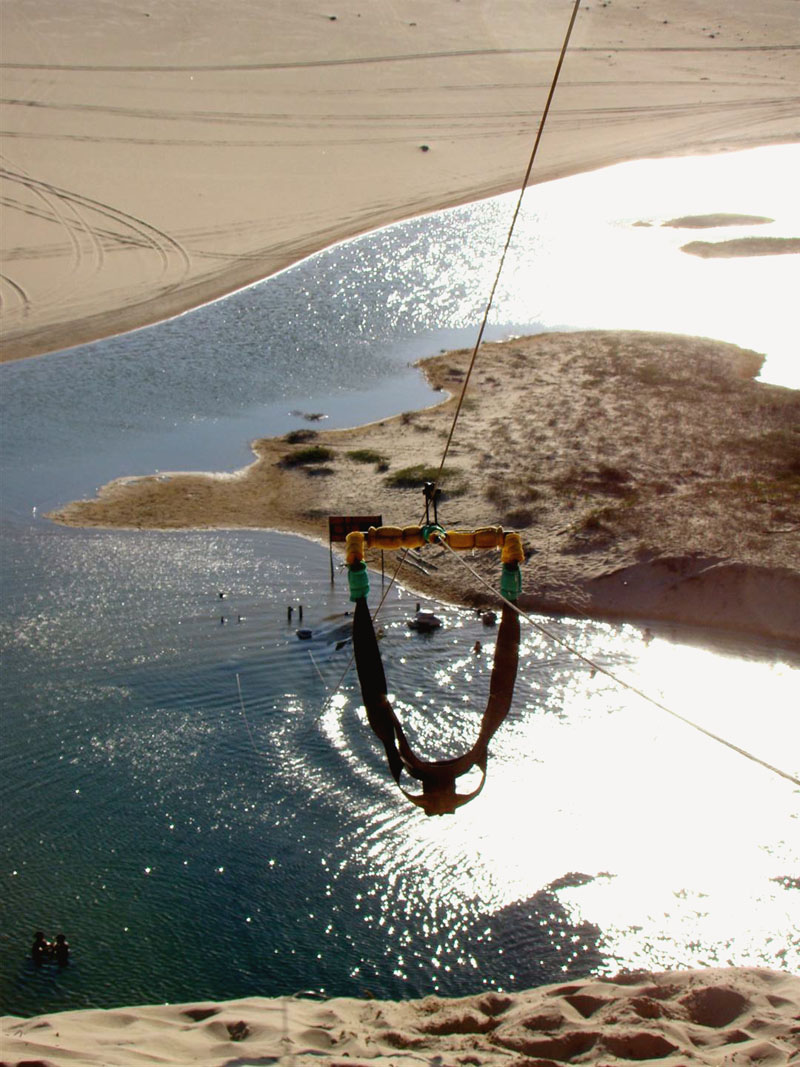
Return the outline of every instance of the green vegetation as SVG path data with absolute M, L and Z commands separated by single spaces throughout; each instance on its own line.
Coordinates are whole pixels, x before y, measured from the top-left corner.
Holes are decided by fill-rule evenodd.
M 597 533 L 606 531 L 610 532 L 619 516 L 619 508 L 612 506 L 596 507 L 585 514 L 575 528 L 581 532 Z
M 565 472 L 553 479 L 553 489 L 560 495 L 568 499 L 595 497 L 601 495 L 630 499 L 636 495 L 636 491 L 631 484 L 631 475 L 623 469 L 609 465 L 604 465 L 594 468 L 571 465 Z
M 309 441 L 317 437 L 317 431 L 311 430 L 296 430 L 290 432 L 285 435 L 284 440 L 290 444 L 295 444 Z
M 423 488 L 425 483 L 435 481 L 439 472 L 437 467 L 423 464 L 417 464 L 399 470 L 386 477 L 385 484 L 390 488 Z M 462 472 L 458 469 L 445 467 L 442 471 L 441 478 L 443 491 L 450 497 L 463 494 L 466 490 L 466 483 Z
M 525 528 L 533 525 L 539 510 L 526 506 L 542 498 L 542 492 L 525 477 L 514 474 L 510 475 L 499 475 L 493 479 L 483 495 L 492 504 L 496 515 L 502 516 L 502 525 L 512 527 Z
M 777 427 L 750 437 L 737 436 L 732 443 L 746 451 L 752 458 L 761 460 L 764 466 L 777 477 L 791 478 L 800 474 L 800 425 L 790 425 L 783 427 Z
M 515 508 L 505 513 L 503 517 L 503 525 L 509 527 L 523 529 L 533 525 L 536 517 L 534 511 L 528 508 Z
M 374 450 L 368 449 L 358 449 L 346 452 L 347 458 L 359 463 L 370 464 L 382 464 L 387 463 L 386 457 Z
M 335 453 L 332 449 L 319 445 L 313 445 L 289 454 L 285 456 L 281 462 L 283 466 L 288 467 L 304 466 L 323 463 L 334 458 Z

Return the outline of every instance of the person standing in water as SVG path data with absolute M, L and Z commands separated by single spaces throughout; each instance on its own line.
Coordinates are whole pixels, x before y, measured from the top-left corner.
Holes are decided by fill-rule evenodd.
M 31 949 L 31 954 L 34 964 L 41 965 L 50 954 L 52 946 L 46 939 L 42 931 L 36 931 Z
M 59 967 L 65 967 L 69 962 L 69 956 L 70 952 L 69 945 L 64 934 L 60 932 L 56 937 L 55 942 L 52 947 L 52 953 Z

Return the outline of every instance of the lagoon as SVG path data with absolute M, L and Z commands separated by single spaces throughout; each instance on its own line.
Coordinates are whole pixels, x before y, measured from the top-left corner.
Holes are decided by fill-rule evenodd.
M 3 752 L 2 757 L 2 1011 L 25 1015 L 66 1008 L 316 990 L 327 995 L 461 995 L 486 987 L 507 989 L 619 969 L 741 964 L 796 970 L 800 962 L 799 791 L 641 704 L 534 634 L 526 634 L 514 710 L 492 743 L 486 790 L 453 819 L 428 820 L 400 801 L 361 713 L 347 652 L 331 640 L 348 609 L 344 580 L 330 581 L 327 546 L 263 531 L 164 534 L 68 530 L 48 524 L 42 513 L 119 475 L 178 469 L 234 469 L 248 461 L 248 439 L 309 425 L 299 412 L 327 414 L 325 427 L 363 422 L 437 401 L 412 363 L 438 349 L 469 345 L 511 209 L 509 197 L 407 222 L 328 250 L 268 281 L 169 322 L 70 351 L 2 367 Z M 775 217 L 759 234 L 796 237 L 800 219 L 783 177 L 799 167 L 796 147 L 727 156 L 627 164 L 530 190 L 523 228 L 491 319 L 490 337 L 558 328 L 621 327 L 699 333 L 766 351 L 764 379 L 798 387 L 792 303 L 797 256 L 702 262 L 679 251 L 695 235 L 659 226 L 667 217 L 727 210 Z M 799 747 L 800 663 L 791 651 L 664 627 L 647 643 L 638 627 L 563 619 L 553 625 L 579 648 L 761 757 L 783 765 Z M 416 598 L 398 588 L 386 606 L 384 660 L 404 716 L 431 756 L 457 751 L 480 717 L 489 668 L 470 653 L 476 638 L 491 643 L 472 613 L 437 605 L 446 627 L 429 639 L 410 634 L 405 623 Z M 66 972 L 33 971 L 25 956 L 35 928 L 68 934 L 75 958 Z M 290 602 L 318 634 L 307 648 L 286 619 Z

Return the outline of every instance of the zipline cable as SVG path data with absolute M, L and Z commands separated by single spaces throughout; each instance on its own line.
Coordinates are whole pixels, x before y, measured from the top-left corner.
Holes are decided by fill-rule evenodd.
M 502 252 L 467 370 L 434 484 L 434 490 L 440 481 L 484 334 L 530 177 L 579 9 L 581 0 L 575 0 L 547 98 Z M 516 605 L 498 593 L 503 602 L 510 605 L 532 626 L 574 656 L 619 685 L 627 689 L 658 709 L 712 739 L 800 787 L 800 779 L 765 761 L 682 715 L 584 655 L 550 630 L 538 623 Z M 463 557 L 459 557 L 462 564 L 483 584 L 496 591 Z M 456 556 L 457 555 L 443 539 L 440 543 Z M 393 577 L 393 581 L 402 564 L 402 559 Z
M 514 610 L 535 629 L 598 672 L 603 674 L 616 684 L 628 690 L 658 709 L 735 752 L 800 787 L 800 778 L 775 766 L 677 712 L 649 694 L 580 652 L 573 646 L 548 628 L 539 623 L 517 605 L 500 594 L 495 589 L 484 577 L 461 556 L 450 547 L 444 539 L 437 543 L 444 545 L 467 569 L 474 577 Z
M 580 6 L 581 0 L 575 0 L 574 4 L 546 101 L 540 120 L 535 140 L 529 159 L 496 273 L 486 305 L 465 378 L 461 390 L 448 437 L 446 441 L 438 471 L 434 483 L 434 489 L 439 484 L 474 366 L 480 345 L 482 341 L 519 214 L 549 113 L 574 26 Z

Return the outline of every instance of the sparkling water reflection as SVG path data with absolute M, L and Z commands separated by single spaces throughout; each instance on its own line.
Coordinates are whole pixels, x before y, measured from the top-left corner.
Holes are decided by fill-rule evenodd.
M 451 819 L 426 819 L 398 794 L 362 712 L 342 639 L 348 606 L 342 580 L 330 589 L 328 551 L 297 539 L 258 532 L 154 535 L 60 530 L 29 514 L 118 475 L 154 468 L 234 466 L 246 460 L 246 437 L 306 425 L 291 409 L 329 413 L 328 425 L 359 421 L 435 400 L 407 362 L 467 336 L 507 201 L 503 199 L 402 227 L 334 249 L 271 282 L 163 326 L 64 355 L 4 368 L 2 608 L 4 743 L 0 764 L 3 857 L 0 995 L 3 1011 L 29 1013 L 67 1007 L 283 993 L 310 987 L 334 994 L 398 996 L 516 986 L 632 966 L 658 967 L 732 963 L 799 968 L 800 795 L 790 785 L 664 716 L 529 629 L 525 630 L 515 705 L 491 745 L 488 779 L 480 798 Z M 714 731 L 797 774 L 798 662 L 787 651 L 736 644 L 710 649 L 689 631 L 660 632 L 648 643 L 636 627 L 563 620 L 552 624 L 569 642 Z M 412 597 L 396 588 L 382 613 L 388 679 L 416 747 L 433 759 L 471 745 L 485 702 L 494 636 L 470 613 L 436 605 L 446 625 L 430 638 L 407 630 Z M 495 316 L 498 334 L 521 324 L 653 326 L 658 300 L 635 322 L 600 299 L 580 321 L 520 257 Z M 74 964 L 65 972 L 32 971 L 24 956 L 35 927 L 69 934 Z M 690 269 L 672 231 L 624 228 L 612 218 L 601 231 L 663 246 L 677 278 Z M 560 209 L 581 225 L 558 229 L 585 244 L 590 215 L 581 206 L 599 175 L 570 180 L 585 192 Z M 543 191 L 527 244 L 548 254 L 548 278 L 562 255 L 548 236 Z M 314 638 L 300 643 L 286 617 L 286 604 L 301 604 Z M 658 202 L 663 214 L 708 210 L 706 201 Z M 666 318 L 679 330 L 683 305 L 670 280 Z M 748 199 L 729 208 L 771 214 L 769 203 Z M 721 322 L 725 283 L 705 309 Z M 593 284 L 601 288 L 604 256 L 598 258 Z M 629 189 L 629 222 L 641 209 Z
M 127 535 L 56 530 L 45 534 L 49 572 L 78 575 L 45 612 L 36 591 L 11 585 L 19 624 L 5 633 L 5 684 L 24 699 L 24 710 L 9 719 L 15 743 L 3 756 L 3 809 L 15 822 L 4 830 L 5 959 L 20 958 L 20 926 L 57 924 L 70 932 L 76 966 L 66 975 L 34 974 L 18 961 L 4 974 L 3 1006 L 13 1011 L 146 1000 L 275 993 L 312 986 L 333 993 L 395 996 L 525 984 L 624 965 L 661 966 L 726 963 L 797 966 L 798 793 L 751 764 L 674 723 L 529 632 L 524 641 L 514 709 L 492 742 L 487 784 L 479 799 L 453 819 L 426 819 L 399 797 L 362 713 L 352 672 L 341 682 L 350 647 L 336 648 L 348 606 L 342 581 L 330 589 L 327 552 L 292 538 L 266 534 Z M 552 625 L 577 648 L 762 754 L 786 760 L 796 743 L 797 666 L 787 657 L 756 658 L 737 647 L 715 652 L 665 635 L 646 644 L 637 628 L 567 620 Z M 397 589 L 383 610 L 385 668 L 414 744 L 432 756 L 454 754 L 472 742 L 486 700 L 493 636 L 471 612 L 438 607 L 446 626 L 430 639 L 412 634 L 406 626 L 414 598 Z M 287 603 L 302 603 L 313 640 L 300 643 L 285 614 Z M 689 675 L 716 691 L 717 701 L 686 700 Z M 754 725 L 749 693 L 759 694 L 759 724 Z M 35 545 L 18 538 L 19 563 Z

